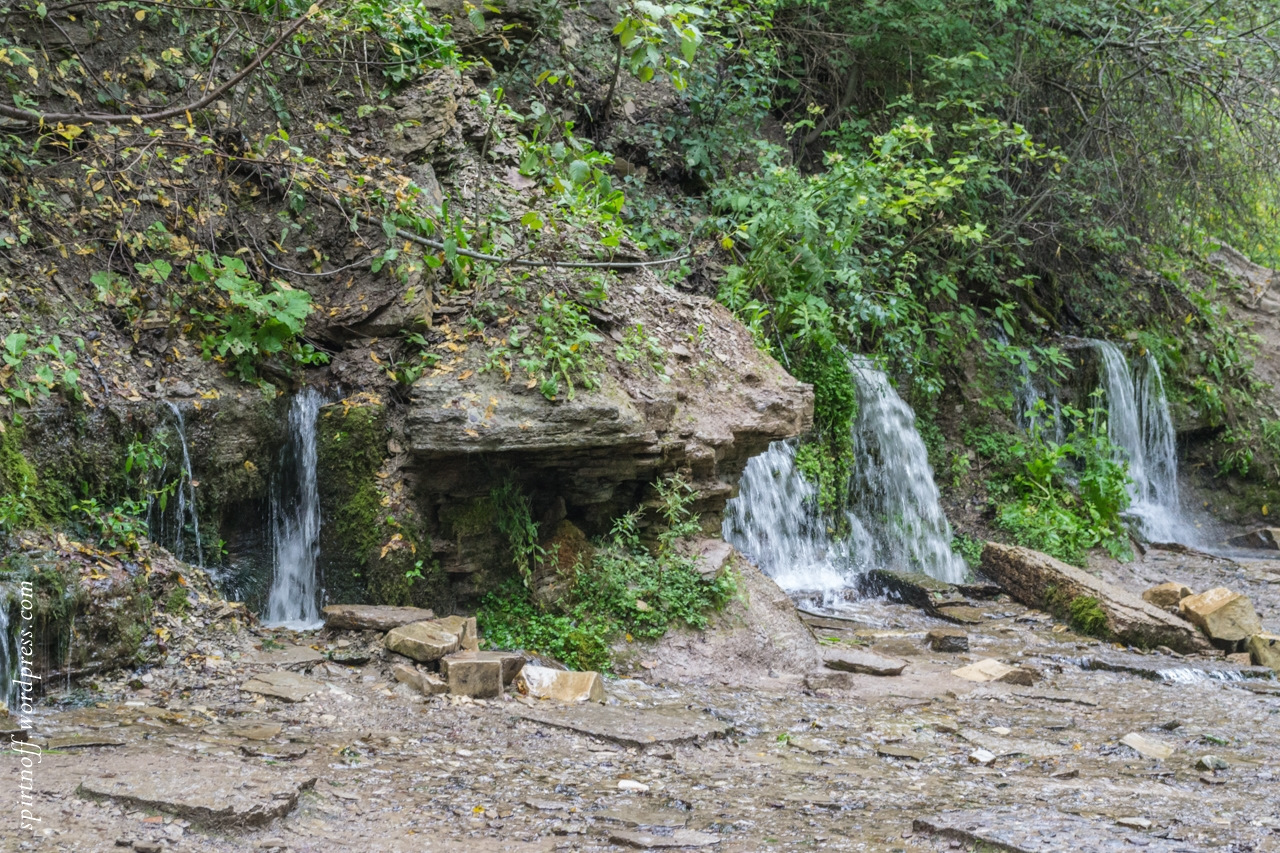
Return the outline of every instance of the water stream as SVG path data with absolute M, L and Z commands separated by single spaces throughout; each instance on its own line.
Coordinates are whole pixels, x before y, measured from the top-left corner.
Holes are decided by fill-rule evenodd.
M 855 587 L 859 576 L 874 566 L 918 570 L 950 583 L 964 580 L 966 563 L 950 549 L 951 531 L 940 504 L 923 441 L 915 427 L 914 414 L 891 386 L 887 376 L 857 356 L 849 361 L 850 377 L 856 388 L 859 408 L 852 435 L 856 459 L 849 487 L 849 510 L 843 520 L 847 532 L 835 535 L 832 522 L 818 511 L 816 489 L 796 470 L 796 448 L 791 442 L 778 442 L 748 463 L 740 484 L 739 496 L 728 503 L 722 530 L 724 538 L 750 557 L 785 590 L 794 594 L 820 594 L 828 606 Z
M 317 474 L 316 426 L 319 409 L 324 403 L 324 397 L 315 389 L 305 389 L 293 398 L 288 415 L 288 437 L 271 502 L 274 565 L 272 584 L 269 592 L 264 620 L 268 626 L 304 630 L 316 628 L 323 624 L 319 614 L 316 569 L 321 521 Z
M 0 686 L 0 700 L 6 708 L 13 709 L 19 688 L 14 682 L 18 664 L 18 656 L 9 617 L 10 602 L 7 597 L 7 590 L 0 588 L 0 679 L 4 679 Z

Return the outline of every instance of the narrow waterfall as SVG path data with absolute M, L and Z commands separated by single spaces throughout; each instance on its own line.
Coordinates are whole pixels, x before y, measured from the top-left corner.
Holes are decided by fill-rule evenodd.
M 151 539 L 168 546 L 171 552 L 180 560 L 191 562 L 187 552 L 187 532 L 189 527 L 195 550 L 195 565 L 202 566 L 204 562 L 195 490 L 196 483 L 193 477 L 184 417 L 180 408 L 172 401 L 165 402 L 172 413 L 181 450 L 182 467 L 174 498 L 175 502 L 173 531 L 170 536 L 166 530 L 166 513 L 160 510 L 152 499 Z
M 6 591 L 0 589 L 0 678 L 3 682 L 0 686 L 0 702 L 8 709 L 13 709 L 18 690 L 18 686 L 14 682 L 18 665 L 17 647 L 13 640 L 9 616 L 10 603 L 6 596 Z
M 314 389 L 305 389 L 293 398 L 288 415 L 288 439 L 272 497 L 272 528 L 274 552 L 273 578 L 267 601 L 265 625 L 303 630 L 317 628 L 323 623 L 319 616 L 316 570 L 321 518 L 317 478 L 316 426 L 319 409 L 324 402 L 322 395 Z
M 1139 533 L 1149 541 L 1190 543 L 1192 528 L 1181 519 L 1177 477 L 1176 441 L 1158 363 L 1148 351 L 1132 371 L 1122 352 L 1111 342 L 1096 340 L 1093 344 L 1100 356 L 1100 380 L 1107 399 L 1108 437 L 1123 453 L 1129 464 L 1131 504 L 1129 513 L 1136 519 Z
M 859 357 L 848 364 L 860 404 L 852 435 L 856 459 L 849 487 L 848 534 L 833 536 L 817 507 L 816 488 L 805 480 L 795 466 L 795 446 L 779 441 L 748 463 L 740 484 L 739 496 L 728 503 L 722 530 L 725 539 L 748 555 L 785 590 L 791 593 L 821 593 L 829 600 L 855 586 L 858 576 L 873 566 L 914 569 L 951 583 L 965 579 L 966 563 L 950 549 L 951 530 L 941 507 L 923 441 L 915 427 L 914 413 L 893 389 L 886 375 Z

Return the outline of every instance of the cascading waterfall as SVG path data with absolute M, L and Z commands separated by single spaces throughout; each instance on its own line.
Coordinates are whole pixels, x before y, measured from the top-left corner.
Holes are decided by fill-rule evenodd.
M 888 377 L 861 358 L 852 358 L 848 367 L 857 392 L 859 410 L 853 429 L 855 472 L 850 482 L 849 533 L 835 538 L 817 509 L 816 490 L 796 469 L 794 445 L 779 441 L 748 463 L 740 484 L 739 496 L 727 504 L 723 537 L 756 561 L 784 590 L 793 593 L 822 593 L 829 602 L 855 585 L 859 575 L 875 565 L 915 569 L 950 583 L 964 580 L 966 563 L 950 549 L 951 530 L 942 510 L 923 442 L 916 429 L 914 414 L 889 383 Z
M 966 574 L 966 563 L 950 549 L 951 530 L 940 503 L 940 496 L 932 474 L 925 445 L 915 426 L 915 414 L 894 390 L 886 374 L 857 357 L 849 363 L 856 385 L 859 409 L 854 428 L 855 469 L 854 476 L 854 511 L 872 534 L 876 561 L 894 567 L 913 568 L 948 583 L 962 582 Z
M 1139 533 L 1149 541 L 1194 543 L 1188 542 L 1192 528 L 1181 519 L 1177 477 L 1176 441 L 1158 364 L 1148 351 L 1133 371 L 1118 347 L 1107 341 L 1093 341 L 1100 358 L 1100 380 L 1107 399 L 1108 437 L 1123 453 L 1129 465 L 1131 505 L 1129 512 L 1137 521 Z
M 162 512 L 152 499 L 152 539 L 169 545 L 171 551 L 179 560 L 190 561 L 186 552 L 187 542 L 187 530 L 189 526 L 195 549 L 195 565 L 202 566 L 204 562 L 196 502 L 195 487 L 183 413 L 173 401 L 165 401 L 173 415 L 182 456 L 182 468 L 178 485 L 175 492 L 174 529 L 170 538 L 165 530 L 167 513 Z
M 268 595 L 265 622 L 268 626 L 306 630 L 320 627 L 316 570 L 321 519 L 317 475 L 316 427 L 319 408 L 325 403 L 322 395 L 313 389 L 305 389 L 293 398 L 288 415 L 288 439 L 278 481 L 272 496 L 272 525 L 274 552 L 273 581 Z

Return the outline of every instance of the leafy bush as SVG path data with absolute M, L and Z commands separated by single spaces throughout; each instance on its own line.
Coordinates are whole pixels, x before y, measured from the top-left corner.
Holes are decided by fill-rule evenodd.
M 267 358 L 280 355 L 287 363 L 303 365 L 326 363 L 328 356 L 300 340 L 306 319 L 313 308 L 309 294 L 292 288 L 283 281 L 273 280 L 269 292 L 251 277 L 243 260 L 228 256 L 217 258 L 209 254 L 203 254 L 186 267 L 186 274 L 197 285 L 212 283 L 221 294 L 208 291 L 199 294 L 201 307 L 193 310 L 193 314 L 211 329 L 205 334 L 202 344 L 204 357 L 229 362 L 238 376 L 246 381 L 256 379 L 259 365 Z
M 559 613 L 542 610 L 534 603 L 522 579 L 517 577 L 485 596 L 477 615 L 486 644 L 492 648 L 523 648 L 553 656 L 575 669 L 608 670 L 611 659 L 610 645 L 619 637 L 657 639 L 673 625 L 682 624 L 699 629 L 706 627 L 709 613 L 726 605 L 736 592 L 736 581 L 729 571 L 708 582 L 697 573 L 695 559 L 682 553 L 680 542 L 700 529 L 697 517 L 689 510 L 696 495 L 682 479 L 672 476 L 656 484 L 660 515 L 664 523 L 653 548 L 646 547 L 639 536 L 640 512 L 634 512 L 617 520 L 609 536 L 599 543 L 590 565 L 572 566 L 574 581 Z M 545 556 L 521 534 L 525 556 L 516 560 L 542 560 Z M 526 521 L 499 526 L 527 532 Z

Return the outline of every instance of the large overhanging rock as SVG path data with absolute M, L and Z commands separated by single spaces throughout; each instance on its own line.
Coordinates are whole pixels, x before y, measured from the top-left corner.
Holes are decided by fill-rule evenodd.
M 566 514 L 590 536 L 607 532 L 613 520 L 648 498 L 645 487 L 668 472 L 685 471 L 701 496 L 695 507 L 708 527 L 718 527 L 718 515 L 734 492 L 746 462 L 774 441 L 804 433 L 812 423 L 812 391 L 757 349 L 749 332 L 725 309 L 711 300 L 674 291 L 644 273 L 615 284 L 605 312 L 594 312 L 603 341 L 595 346 L 597 388 L 576 387 L 571 397 L 563 381 L 558 399 L 551 401 L 530 386 L 520 366 L 507 381 L 500 370 L 482 370 L 489 355 L 476 344 L 446 373 L 423 377 L 414 386 L 404 434 L 417 476 L 417 493 L 429 516 L 441 519 L 434 552 L 447 572 L 473 572 L 510 559 L 493 548 L 492 521 L 476 503 L 510 476 L 533 498 L 535 518 L 549 532 Z M 666 381 L 646 363 L 647 354 L 626 365 L 614 357 L 617 346 L 638 326 L 662 348 Z
M 1202 651 L 1210 648 L 1207 640 L 1190 624 L 1152 605 L 1127 591 L 1102 581 L 1077 568 L 1031 549 L 988 542 L 983 550 L 981 571 L 1002 587 L 1014 598 L 1029 606 L 1046 609 L 1066 616 L 1072 613 L 1072 604 L 1092 598 L 1105 618 L 1105 626 L 1099 626 L 1106 635 L 1133 645 L 1151 647 L 1163 645 L 1180 652 Z

